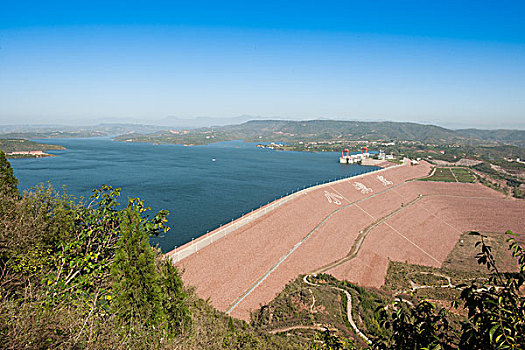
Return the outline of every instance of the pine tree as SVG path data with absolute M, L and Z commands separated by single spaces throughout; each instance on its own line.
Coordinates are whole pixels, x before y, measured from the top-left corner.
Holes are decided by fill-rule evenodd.
M 163 297 L 163 310 L 165 311 L 168 330 L 171 335 L 181 335 L 185 330 L 189 330 L 192 322 L 189 309 L 185 300 L 187 296 L 183 289 L 183 283 L 178 270 L 169 259 L 166 259 L 161 262 L 161 271 L 163 290 L 164 290 Z
M 163 295 L 162 282 L 155 268 L 155 254 L 149 244 L 149 236 L 144 227 L 140 214 L 143 210 L 142 202 L 133 198 L 122 212 L 120 228 L 120 235 L 114 260 L 111 271 L 114 282 L 112 308 L 124 325 L 132 329 L 136 326 L 155 327 L 162 323 L 165 317 L 162 307 Z

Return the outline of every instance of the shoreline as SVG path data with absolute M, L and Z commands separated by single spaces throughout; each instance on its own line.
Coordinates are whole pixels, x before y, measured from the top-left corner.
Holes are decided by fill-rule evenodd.
M 38 158 L 51 157 L 55 156 L 55 155 L 47 153 L 43 151 L 15 151 L 13 152 L 5 153 L 6 157 L 10 159 L 33 159 Z
M 305 195 L 309 192 L 325 187 L 352 179 L 363 177 L 373 173 L 377 173 L 391 169 L 404 166 L 408 166 L 409 162 L 403 161 L 403 163 L 397 165 L 382 167 L 380 169 L 368 171 L 360 174 L 324 183 L 306 188 L 299 191 L 275 200 L 248 213 L 193 240 L 179 247 L 176 247 L 163 255 L 171 259 L 173 263 L 177 263 L 226 236 L 240 228 L 260 218 L 265 216 L 269 213 L 296 198 Z

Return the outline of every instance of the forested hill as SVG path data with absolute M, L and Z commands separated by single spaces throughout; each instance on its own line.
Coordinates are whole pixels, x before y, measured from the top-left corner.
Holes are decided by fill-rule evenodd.
M 8 153 L 20 151 L 37 151 L 60 150 L 66 149 L 62 146 L 50 144 L 45 144 L 27 140 L 23 139 L 0 139 L 0 148 L 3 152 Z
M 241 124 L 180 131 L 174 130 L 166 130 L 148 134 L 131 133 L 120 136 L 116 139 L 122 141 L 189 144 L 205 144 L 213 142 L 240 139 L 247 141 L 268 141 L 283 142 L 344 140 L 390 141 L 418 141 L 426 143 L 443 144 L 488 144 L 492 145 L 508 143 L 512 144 L 525 143 L 522 130 L 498 130 L 492 135 L 492 131 L 472 129 L 464 130 L 453 130 L 433 125 L 401 122 L 371 122 L 324 120 L 295 121 L 279 120 L 253 120 Z
M 427 142 L 453 142 L 466 140 L 473 138 L 470 136 L 465 136 L 452 130 L 433 125 L 426 125 L 414 123 L 384 122 L 337 121 L 327 120 L 295 121 L 266 120 L 264 121 L 250 121 L 243 124 L 223 127 L 223 129 L 232 132 L 236 132 L 243 133 L 248 136 L 255 136 L 263 134 L 269 134 L 291 136 L 285 134 L 292 134 L 296 137 L 322 139 L 335 139 L 339 138 L 350 139 L 377 140 L 417 140 Z
M 497 141 L 514 145 L 521 147 L 525 147 L 525 130 L 519 130 L 503 129 L 491 130 L 469 129 L 456 130 L 464 135 L 486 140 Z

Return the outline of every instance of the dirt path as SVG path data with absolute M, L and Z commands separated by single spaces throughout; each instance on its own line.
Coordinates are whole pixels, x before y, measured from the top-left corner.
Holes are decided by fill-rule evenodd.
M 368 199 L 390 191 L 394 191 L 398 187 L 406 184 L 406 181 L 363 198 L 350 202 L 347 198 L 348 204 L 340 207 L 330 213 L 301 240 L 296 244 L 282 257 L 279 260 L 272 268 L 262 276 L 234 301 L 227 309 L 226 314 L 230 314 L 233 310 L 265 280 L 299 247 L 326 222 L 334 215 L 340 211 L 346 208 L 357 204 Z M 362 240 L 358 247 L 361 248 Z M 395 215 L 395 212 L 390 214 Z M 399 208 L 402 209 L 407 206 Z M 361 239 L 364 240 L 366 236 Z M 409 203 L 415 202 L 413 201 Z
M 369 344 L 371 344 L 370 340 L 363 332 L 359 330 L 353 319 L 352 314 L 352 300 L 351 295 L 347 290 L 340 288 L 332 286 L 326 286 L 328 287 L 344 292 L 347 298 L 347 308 L 346 312 L 347 314 L 347 318 L 352 328 L 355 332 L 357 334 L 365 341 Z M 303 278 L 304 283 L 311 286 L 320 287 L 320 286 L 324 286 L 326 285 L 319 285 L 308 281 L 308 277 L 311 275 L 305 275 Z
M 448 283 L 440 286 L 421 285 L 417 285 L 411 278 L 409 280 L 412 286 L 410 289 L 398 292 L 394 294 L 396 296 L 400 294 L 403 294 L 412 293 L 420 289 L 435 288 L 456 288 L 456 286 L 451 283 L 451 278 L 448 276 L 437 273 L 431 272 L 417 272 L 418 274 L 427 275 L 432 275 L 446 279 Z
M 436 168 L 438 167 L 433 167 L 430 173 L 426 176 L 422 177 L 423 178 L 427 178 L 433 176 L 436 171 Z M 414 180 L 416 181 L 419 179 Z
M 373 223 L 360 232 L 349 252 L 346 256 L 335 261 L 310 272 L 310 274 L 315 274 L 322 273 L 327 271 L 351 260 L 355 258 L 359 252 L 360 249 L 369 232 L 382 223 L 395 215 L 401 211 L 409 207 L 418 201 L 423 197 L 418 197 L 405 205 L 397 209 L 385 216 L 377 220 Z
M 381 218 L 377 220 L 360 232 L 349 252 L 346 256 L 330 263 L 310 272 L 311 275 L 325 272 L 356 258 L 369 232 L 384 222 L 389 227 L 415 246 L 432 259 L 439 263 L 434 257 L 409 240 L 398 231 L 387 223 L 386 221 L 404 210 L 415 204 L 420 200 L 425 197 L 442 196 L 455 196 L 451 195 L 431 194 L 433 195 L 421 195 Z M 404 182 L 379 192 L 358 200 L 351 202 L 347 199 L 350 203 L 340 207 L 329 214 L 312 230 L 286 254 L 266 273 L 253 284 L 238 298 L 227 309 L 226 314 L 230 313 L 267 278 L 301 245 L 326 222 L 336 213 L 346 208 L 357 204 L 367 199 L 389 191 L 399 194 L 396 190 L 396 188 L 405 184 L 410 181 L 404 181 Z M 463 198 L 492 199 L 483 197 L 473 197 L 457 196 Z M 452 226 L 436 216 L 435 214 L 431 213 L 434 216 L 452 227 Z M 421 206 L 424 210 L 429 210 Z
M 329 327 L 321 324 L 319 325 L 296 325 L 287 327 L 283 327 L 270 330 L 267 331 L 268 333 L 273 334 L 281 333 L 286 332 L 293 330 L 300 329 L 311 329 L 321 331 L 328 329 L 332 331 L 335 330 L 333 327 Z
M 453 176 L 456 182 L 459 182 L 457 178 L 455 173 L 453 172 L 451 168 L 449 168 L 449 170 Z

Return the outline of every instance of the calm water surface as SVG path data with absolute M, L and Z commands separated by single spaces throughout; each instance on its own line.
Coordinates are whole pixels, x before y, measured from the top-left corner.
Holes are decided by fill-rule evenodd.
M 166 209 L 170 211 L 169 222 L 171 229 L 165 236 L 155 240 L 165 252 L 183 244 L 262 205 L 293 191 L 338 178 L 350 176 L 377 169 L 358 165 L 340 165 L 338 161 L 339 153 L 282 152 L 257 148 L 255 144 L 238 141 L 223 142 L 204 146 L 159 145 L 115 142 L 108 138 L 91 138 L 87 139 L 57 139 L 40 141 L 66 146 L 67 150 L 50 152 L 58 156 L 39 159 L 19 159 L 11 160 L 21 190 L 28 189 L 39 183 L 49 181 L 58 188 L 66 184 L 68 193 L 78 196 L 89 197 L 92 189 L 107 184 L 122 188 L 122 198 L 139 197 L 154 210 Z

